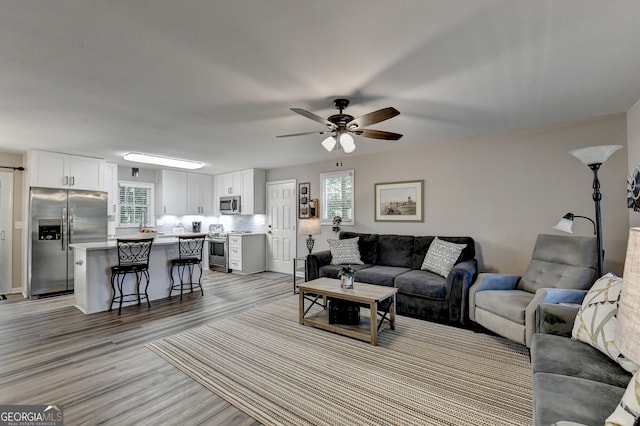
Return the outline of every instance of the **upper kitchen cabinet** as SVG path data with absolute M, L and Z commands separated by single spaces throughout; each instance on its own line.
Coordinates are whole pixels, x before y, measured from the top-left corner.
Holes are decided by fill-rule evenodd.
M 31 186 L 36 187 L 43 187 L 67 189 L 95 190 L 104 191 L 104 173 L 105 161 L 100 158 L 88 157 L 44 151 L 31 150 L 30 155 L 30 166 Z
M 213 176 L 209 175 L 193 173 L 187 173 L 187 204 L 188 214 L 211 214 L 213 211 Z
M 231 196 L 240 196 L 241 214 L 245 215 L 258 214 L 264 214 L 266 210 L 265 201 L 265 170 L 261 169 L 249 169 L 230 173 L 215 175 L 214 180 L 215 194 L 214 201 L 214 214 L 219 214 L 219 201 L 220 197 Z
M 107 195 L 108 202 L 107 213 L 109 215 L 115 215 L 117 211 L 117 207 L 119 194 L 118 177 L 118 168 L 117 163 L 105 162 L 104 184 Z
M 219 184 L 219 192 L 220 196 L 224 196 L 241 195 L 243 190 L 243 172 L 233 172 L 220 175 Z
M 265 177 L 265 170 L 261 169 L 250 169 L 242 171 L 243 188 L 241 202 L 241 214 L 265 214 L 266 210 L 265 199 L 266 186 Z
M 187 194 L 188 180 L 186 172 L 170 170 L 158 170 L 156 177 L 156 215 L 162 215 L 166 214 L 171 215 L 184 215 L 188 214 L 187 209 Z

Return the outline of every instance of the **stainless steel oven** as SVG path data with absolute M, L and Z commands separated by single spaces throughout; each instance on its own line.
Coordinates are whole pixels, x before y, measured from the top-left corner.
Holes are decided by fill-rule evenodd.
M 216 236 L 209 237 L 208 241 L 209 247 L 209 269 L 227 273 L 230 272 L 229 266 L 228 249 L 228 236 L 225 234 L 220 234 Z

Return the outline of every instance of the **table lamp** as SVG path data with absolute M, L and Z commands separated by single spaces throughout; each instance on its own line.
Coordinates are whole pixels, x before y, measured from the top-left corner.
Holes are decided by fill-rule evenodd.
M 321 233 L 321 228 L 320 219 L 301 219 L 299 223 L 298 234 L 303 235 L 308 235 L 306 242 L 307 247 L 310 255 L 311 253 L 315 242 L 312 235 L 317 235 Z

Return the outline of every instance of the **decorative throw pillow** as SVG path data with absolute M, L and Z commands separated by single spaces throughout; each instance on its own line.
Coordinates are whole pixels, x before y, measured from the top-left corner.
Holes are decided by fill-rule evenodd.
M 611 273 L 607 273 L 595 282 L 586 295 L 575 319 L 572 331 L 572 338 L 590 345 L 599 350 L 621 365 L 626 370 L 633 373 L 638 369 L 637 365 L 620 353 L 614 341 L 616 327 L 619 297 L 622 289 L 623 279 Z
M 605 421 L 605 426 L 633 426 L 640 416 L 640 370 L 633 375 L 620 402 L 614 411 Z
M 426 270 L 442 276 L 446 278 L 453 267 L 459 258 L 462 251 L 466 248 L 466 244 L 458 244 L 445 241 L 436 237 L 429 247 L 421 268 L 422 270 Z
M 332 255 L 331 263 L 332 265 L 351 264 L 363 264 L 361 259 L 358 245 L 359 237 L 339 240 L 331 239 L 327 240 Z

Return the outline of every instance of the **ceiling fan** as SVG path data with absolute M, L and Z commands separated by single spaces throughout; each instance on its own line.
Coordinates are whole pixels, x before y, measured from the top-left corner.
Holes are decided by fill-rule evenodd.
M 333 105 L 339 110 L 339 113 L 330 116 L 326 119 L 303 109 L 297 108 L 290 108 L 292 111 L 312 120 L 325 125 L 327 130 L 307 132 L 293 134 L 281 135 L 276 137 L 288 137 L 305 135 L 310 134 L 328 134 L 329 136 L 322 142 L 322 146 L 328 151 L 332 151 L 339 142 L 345 153 L 352 153 L 356 148 L 354 139 L 352 135 L 356 135 L 369 138 L 388 140 L 399 140 L 403 135 L 401 134 L 378 130 L 366 129 L 364 127 L 384 121 L 399 115 L 399 111 L 392 107 L 380 109 L 356 118 L 348 114 L 344 114 L 343 111 L 350 103 L 348 99 L 342 98 L 334 99 Z

